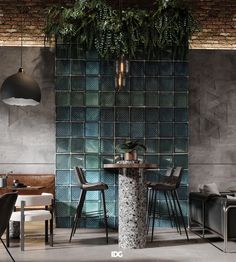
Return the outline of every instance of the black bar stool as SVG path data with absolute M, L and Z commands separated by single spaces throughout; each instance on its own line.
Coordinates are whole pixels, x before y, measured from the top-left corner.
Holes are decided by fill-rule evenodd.
M 177 230 L 179 226 L 179 231 L 181 235 L 181 232 L 179 220 L 179 215 L 180 215 L 185 232 L 187 238 L 189 241 L 189 239 L 184 219 L 177 192 L 178 187 L 179 188 L 182 176 L 182 167 L 176 167 L 173 173 L 173 174 L 168 177 L 166 177 L 166 181 L 160 182 L 158 182 L 148 183 L 148 187 L 151 188 L 151 200 L 152 202 L 154 197 L 153 217 L 152 230 L 152 234 L 151 241 L 153 241 L 154 227 L 156 208 L 156 201 L 157 191 L 160 191 L 164 193 L 166 201 L 167 201 L 166 194 L 169 195 L 172 200 L 173 206 L 174 214 Z M 149 217 L 150 215 L 151 210 L 149 207 Z
M 82 215 L 82 211 L 87 191 L 101 191 L 102 195 L 103 206 L 104 220 L 106 232 L 106 241 L 108 244 L 108 230 L 107 217 L 106 210 L 105 193 L 104 191 L 108 189 L 108 185 L 104 183 L 100 182 L 96 183 L 91 183 L 87 182 L 86 178 L 85 178 L 83 170 L 79 167 L 76 167 L 75 169 L 78 179 L 79 184 L 81 189 L 79 201 L 75 215 L 70 237 L 69 242 L 71 242 L 71 240 L 75 233 L 78 225 L 79 219 L 80 219 Z

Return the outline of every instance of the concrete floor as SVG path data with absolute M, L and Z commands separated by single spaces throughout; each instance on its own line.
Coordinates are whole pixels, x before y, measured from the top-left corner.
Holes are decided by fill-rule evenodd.
M 148 242 L 146 249 L 128 250 L 122 250 L 123 254 L 123 258 L 111 258 L 111 251 L 120 251 L 118 245 L 117 232 L 109 232 L 109 244 L 105 244 L 105 237 L 104 230 L 90 229 L 79 229 L 71 243 L 68 243 L 70 229 L 55 229 L 54 247 L 44 246 L 44 239 L 42 234 L 43 230 L 43 224 L 31 225 L 32 226 L 26 228 L 27 232 L 26 241 L 26 247 L 24 252 L 20 251 L 18 240 L 11 243 L 10 251 L 17 262 L 24 261 L 36 262 L 41 261 L 57 261 L 100 262 L 106 261 L 139 262 L 190 262 L 206 262 L 210 261 L 219 262 L 236 262 L 236 253 L 224 253 L 204 240 L 194 234 L 190 234 L 190 241 L 185 240 L 184 235 L 181 236 L 171 229 L 157 229 L 155 233 L 155 238 L 153 243 Z M 11 261 L 1 244 L 0 246 L 0 261 Z M 221 245 L 223 241 L 218 241 L 217 244 Z M 233 244 L 236 251 L 236 242 Z

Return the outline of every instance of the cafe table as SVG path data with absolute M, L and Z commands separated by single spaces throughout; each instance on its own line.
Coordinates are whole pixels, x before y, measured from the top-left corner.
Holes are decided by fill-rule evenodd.
M 119 163 L 111 164 L 104 164 L 104 169 L 119 169 L 119 244 L 120 248 L 131 249 L 144 248 L 146 244 L 147 232 L 146 218 L 147 206 L 147 185 L 144 170 L 147 169 L 156 169 L 159 167 L 157 164 L 139 163 L 124 161 Z

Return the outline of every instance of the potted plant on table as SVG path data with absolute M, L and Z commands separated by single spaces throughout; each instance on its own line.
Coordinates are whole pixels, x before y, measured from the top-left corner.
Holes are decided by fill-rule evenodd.
M 124 155 L 124 160 L 128 161 L 132 161 L 137 160 L 137 151 L 146 151 L 146 146 L 141 143 L 137 141 L 132 141 L 128 140 L 123 143 L 117 145 L 116 148 L 117 152 L 125 154 Z

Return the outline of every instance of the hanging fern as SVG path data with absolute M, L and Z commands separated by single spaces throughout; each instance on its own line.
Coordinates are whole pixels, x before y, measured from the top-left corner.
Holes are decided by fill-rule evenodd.
M 48 39 L 54 35 L 68 41 L 75 37 L 79 45 L 85 50 L 95 48 L 102 58 L 116 58 L 122 54 L 134 58 L 141 48 L 147 51 L 148 55 L 152 55 L 161 50 L 169 50 L 170 48 L 183 49 L 185 55 L 188 49 L 188 42 L 193 33 L 198 27 L 196 20 L 193 17 L 188 7 L 185 5 L 183 0 L 157 0 L 154 5 L 152 10 L 146 10 L 135 8 L 128 8 L 120 12 L 114 9 L 103 0 L 77 0 L 73 7 L 53 6 L 49 9 L 45 29 L 45 34 Z

